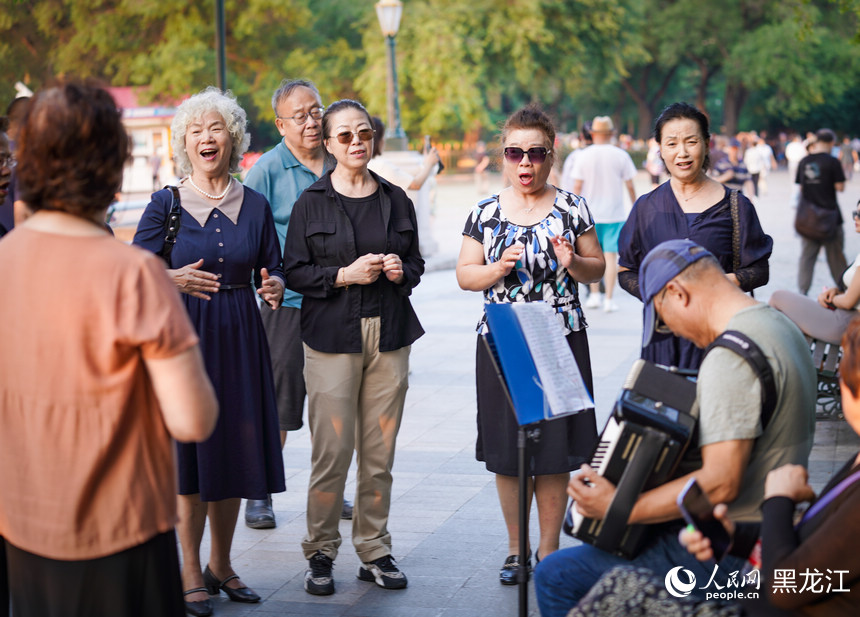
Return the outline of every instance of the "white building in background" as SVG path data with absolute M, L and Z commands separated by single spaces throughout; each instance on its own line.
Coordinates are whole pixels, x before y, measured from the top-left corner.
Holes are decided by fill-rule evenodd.
M 143 192 L 148 193 L 176 180 L 173 165 L 173 153 L 170 146 L 170 126 L 176 110 L 175 106 L 163 105 L 155 103 L 143 106 L 139 104 L 138 97 L 144 88 L 130 87 L 107 88 L 123 112 L 123 120 L 133 142 L 132 157 L 125 170 L 122 189 L 123 193 Z

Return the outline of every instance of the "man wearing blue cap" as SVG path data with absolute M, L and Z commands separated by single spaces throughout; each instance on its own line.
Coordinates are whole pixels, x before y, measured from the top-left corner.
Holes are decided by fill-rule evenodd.
M 681 463 L 677 478 L 639 496 L 628 522 L 654 524 L 650 540 L 631 562 L 586 544 L 548 554 L 535 570 L 535 586 L 542 617 L 564 616 L 605 572 L 614 566 L 628 564 L 649 568 L 661 579 L 674 567 L 681 566 L 695 573 L 698 594 L 713 574 L 713 566 L 699 562 L 678 543 L 677 536 L 683 525 L 675 500 L 688 479 L 694 476 L 713 504 L 728 503 L 730 517 L 737 521 L 759 521 L 765 476 L 769 471 L 787 463 L 806 465 L 812 445 L 815 420 L 816 377 L 807 343 L 798 328 L 783 315 L 743 293 L 726 276 L 716 259 L 704 248 L 688 240 L 671 240 L 658 245 L 647 255 L 640 269 L 639 280 L 645 306 L 643 345 L 647 344 L 654 332 L 669 331 L 706 348 L 726 331 L 738 332 L 757 345 L 771 371 L 775 387 L 775 403 L 769 416 L 763 421 L 762 382 L 750 363 L 736 351 L 716 346 L 703 358 L 697 382 L 698 420 L 698 447 L 691 447 Z M 586 465 L 569 482 L 568 491 L 581 513 L 590 518 L 603 519 L 616 488 Z M 743 561 L 730 555 L 721 562 L 718 580 L 741 567 Z

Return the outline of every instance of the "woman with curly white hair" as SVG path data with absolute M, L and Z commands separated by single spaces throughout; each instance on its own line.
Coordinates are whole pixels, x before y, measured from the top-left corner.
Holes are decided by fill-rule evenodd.
M 183 557 L 182 577 L 187 611 L 193 615 L 211 615 L 213 608 L 210 596 L 222 590 L 235 602 L 258 602 L 260 597 L 241 581 L 231 567 L 230 551 L 241 498 L 260 499 L 285 490 L 274 385 L 268 346 L 253 291 L 275 311 L 280 305 L 284 287 L 279 245 L 269 204 L 261 194 L 243 185 L 232 176 L 251 139 L 246 133 L 246 114 L 233 97 L 210 87 L 180 104 L 172 125 L 172 143 L 177 169 L 185 176 L 175 191 L 169 187 L 154 193 L 138 227 L 133 243 L 163 256 L 197 331 L 206 367 L 218 397 L 221 414 L 212 436 L 203 443 L 177 444 L 179 477 L 178 530 Z M 210 521 L 211 547 L 209 563 L 203 570 L 199 555 L 207 513 Z

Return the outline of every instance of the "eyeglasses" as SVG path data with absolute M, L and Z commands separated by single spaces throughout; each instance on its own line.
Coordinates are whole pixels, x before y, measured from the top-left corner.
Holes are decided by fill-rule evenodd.
M 852 216 L 854 220 L 856 220 L 860 219 L 860 210 L 855 210 L 857 211 L 852 212 Z
M 346 145 L 352 143 L 354 135 L 357 135 L 360 141 L 369 141 L 373 139 L 375 131 L 372 129 L 367 128 L 365 129 L 361 129 L 357 131 L 344 131 L 329 137 L 335 137 L 339 143 Z
M 672 334 L 672 332 L 668 326 L 666 325 L 661 316 L 655 305 L 654 307 L 656 315 L 656 321 L 654 329 L 655 332 L 661 334 Z M 661 295 L 660 303 L 662 307 L 664 300 L 668 287 L 664 287 L 663 291 Z
M 6 167 L 10 168 L 14 168 L 16 164 L 16 160 L 14 154 L 6 154 L 4 155 L 0 155 L 0 168 Z
M 544 162 L 547 156 L 552 151 L 544 147 L 532 147 L 525 151 L 521 148 L 517 147 L 504 147 L 504 156 L 509 162 L 518 164 L 526 153 L 529 157 L 529 161 L 536 164 L 540 164 Z
M 319 120 L 322 118 L 324 111 L 324 107 L 317 107 L 308 112 L 300 112 L 291 117 L 286 117 L 276 116 L 276 118 L 283 120 L 292 119 L 296 125 L 302 125 L 306 123 L 309 117 L 311 117 L 315 120 Z

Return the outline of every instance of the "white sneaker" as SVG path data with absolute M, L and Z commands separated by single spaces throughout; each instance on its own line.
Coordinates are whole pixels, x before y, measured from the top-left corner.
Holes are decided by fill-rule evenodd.
M 607 298 L 603 304 L 603 308 L 604 312 L 609 313 L 617 311 L 619 307 L 612 300 Z
M 598 292 L 589 295 L 586 301 L 584 306 L 591 309 L 600 307 L 602 300 L 602 294 Z

